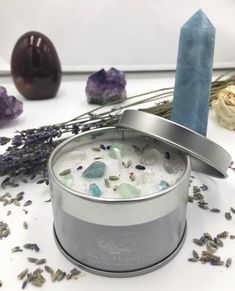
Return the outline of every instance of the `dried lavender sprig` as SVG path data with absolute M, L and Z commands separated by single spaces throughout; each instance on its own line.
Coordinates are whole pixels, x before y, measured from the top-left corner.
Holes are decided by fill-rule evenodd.
M 90 129 L 113 125 L 117 123 L 120 117 L 120 112 L 118 116 L 113 110 L 109 110 L 104 118 L 91 116 L 82 122 L 63 124 L 59 129 L 57 125 L 25 130 L 17 133 L 18 134 L 12 138 L 12 146 L 9 146 L 4 155 L 0 155 L 0 176 L 9 175 L 9 177 L 22 176 L 35 174 L 36 175 L 40 174 L 45 177 L 47 177 L 46 167 L 48 159 L 53 149 L 62 141 L 61 136 L 66 133 L 75 134 L 86 131 Z
M 105 110 L 112 105 L 116 105 L 116 102 L 101 106 L 87 112 L 68 121 L 53 125 L 43 126 L 42 127 L 18 131 L 14 138 L 0 137 L 0 145 L 4 145 L 8 142 L 12 142 L 10 146 L 3 155 L 0 155 L 0 176 L 8 175 L 10 185 L 14 185 L 12 178 L 17 176 L 21 177 L 26 175 L 33 177 L 40 175 L 42 178 L 39 180 L 48 183 L 47 176 L 47 161 L 53 149 L 63 140 L 70 135 L 76 134 L 87 131 L 91 129 L 100 128 L 107 126 L 113 126 L 117 124 L 124 109 L 129 108 L 134 108 L 167 118 L 171 117 L 172 101 L 160 101 L 173 96 L 173 88 L 164 88 L 158 90 L 136 95 L 128 98 L 124 105 Z M 212 83 L 211 95 L 210 102 L 217 98 L 218 92 L 231 84 L 235 85 L 235 74 L 223 79 L 227 75 L 222 75 L 214 81 Z M 158 101 L 158 103 L 146 107 L 146 103 Z M 131 104 L 127 102 L 134 100 Z M 146 108 L 139 108 L 140 105 Z

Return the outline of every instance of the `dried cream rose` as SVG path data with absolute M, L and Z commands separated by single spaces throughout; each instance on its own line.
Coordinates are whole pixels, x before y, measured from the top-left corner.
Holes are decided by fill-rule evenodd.
M 221 126 L 230 130 L 235 130 L 235 86 L 231 85 L 220 91 L 218 95 L 218 99 L 214 100 L 212 103 L 212 108 L 214 109 L 218 121 Z

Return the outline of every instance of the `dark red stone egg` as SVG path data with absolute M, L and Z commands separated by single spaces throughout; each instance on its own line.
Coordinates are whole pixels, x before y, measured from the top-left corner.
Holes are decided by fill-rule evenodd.
M 54 97 L 58 90 L 60 85 L 62 72 L 59 58 L 53 44 L 48 37 L 38 32 L 31 31 L 21 36 L 16 43 L 11 56 L 11 72 L 13 80 L 18 91 L 27 99 L 46 99 Z

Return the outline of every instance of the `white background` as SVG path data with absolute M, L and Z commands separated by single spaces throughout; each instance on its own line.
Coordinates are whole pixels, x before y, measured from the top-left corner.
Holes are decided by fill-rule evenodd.
M 27 31 L 36 30 L 46 34 L 53 42 L 59 55 L 64 71 L 83 71 L 96 70 L 104 67 L 115 66 L 123 70 L 142 70 L 171 69 L 175 68 L 180 27 L 189 18 L 200 8 L 202 8 L 216 28 L 215 60 L 214 67 L 235 67 L 235 0 L 229 0 L 218 1 L 210 0 L 88 0 L 0 0 L 0 72 L 9 71 L 10 56 L 14 45 L 19 37 Z

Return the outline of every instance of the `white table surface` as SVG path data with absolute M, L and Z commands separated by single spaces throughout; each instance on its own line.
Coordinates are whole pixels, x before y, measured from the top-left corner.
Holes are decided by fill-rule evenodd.
M 211 290 L 216 291 L 227 290 L 235 290 L 235 241 L 228 238 L 224 240 L 224 247 L 216 252 L 224 259 L 231 257 L 234 261 L 229 269 L 224 266 L 212 266 L 208 264 L 190 263 L 186 259 L 191 256 L 192 249 L 201 250 L 201 248 L 193 244 L 192 240 L 194 237 L 199 238 L 205 231 L 215 235 L 221 231 L 226 230 L 235 235 L 235 214 L 230 222 L 225 219 L 224 214 L 231 206 L 235 207 L 235 171 L 228 169 L 228 179 L 217 179 L 198 173 L 193 173 L 196 177 L 194 184 L 199 185 L 205 184 L 210 188 L 203 193 L 210 207 L 218 207 L 222 212 L 218 214 L 200 209 L 194 201 L 194 204 L 189 203 L 187 213 L 188 230 L 186 240 L 182 248 L 175 258 L 163 267 L 155 271 L 141 276 L 129 278 L 111 278 L 95 275 L 84 271 L 81 279 L 51 283 L 48 274 L 44 274 L 47 279 L 41 290 L 59 291 L 64 290 L 103 291 L 118 291 L 122 290 L 135 291 L 186 291 Z M 12 205 L 6 207 L 0 206 L 0 220 L 8 223 L 12 234 L 0 241 L 0 279 L 3 283 L 2 290 L 7 291 L 20 290 L 22 282 L 16 278 L 17 274 L 26 267 L 33 271 L 36 267 L 31 263 L 27 262 L 27 256 L 35 256 L 47 259 L 47 264 L 54 268 L 59 268 L 68 272 L 74 267 L 58 250 L 53 237 L 52 228 L 53 221 L 51 203 L 44 203 L 50 196 L 49 186 L 43 185 L 37 185 L 33 183 L 27 183 L 8 190 L 13 194 L 22 190 L 25 191 L 25 201 L 31 199 L 34 203 L 28 207 L 29 212 L 26 216 L 20 207 Z M 5 86 L 10 94 L 14 95 L 24 102 L 24 112 L 18 119 L 0 130 L 0 136 L 12 136 L 15 130 L 25 129 L 53 123 L 61 122 L 87 111 L 96 106 L 87 104 L 84 91 L 87 74 L 63 76 L 62 82 L 57 98 L 41 101 L 29 101 L 20 96 L 9 77 L 0 77 L 0 85 Z M 127 91 L 129 96 L 139 93 L 174 85 L 174 73 L 128 73 L 127 78 Z M 235 160 L 235 132 L 221 128 L 217 123 L 213 112 L 209 112 L 208 137 L 222 146 L 230 153 Z M 41 251 L 37 254 L 25 249 L 22 253 L 11 253 L 11 248 L 17 245 L 21 246 L 28 242 L 37 242 Z M 36 286 L 28 285 L 25 290 L 39 290 Z M 28 231 L 23 229 L 23 221 L 27 221 L 29 225 Z M 5 216 L 8 210 L 12 211 L 11 216 Z M 0 190 L 0 195 L 4 194 L 6 190 Z M 221 74 L 216 71 L 215 76 Z

